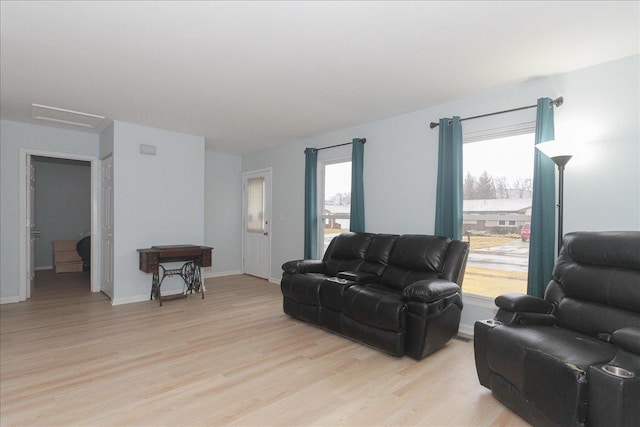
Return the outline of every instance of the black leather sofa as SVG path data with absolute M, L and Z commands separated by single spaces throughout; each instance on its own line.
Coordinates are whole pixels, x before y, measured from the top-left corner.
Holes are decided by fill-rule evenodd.
M 457 333 L 462 309 L 461 286 L 468 254 L 468 243 L 443 237 L 423 235 L 400 235 L 361 233 L 343 233 L 332 240 L 322 260 L 297 260 L 284 263 L 281 284 L 284 312 L 292 317 L 324 328 L 398 357 L 406 355 L 419 360 L 442 347 Z
M 553 271 L 553 278 L 547 286 L 544 299 L 518 294 L 503 294 L 494 300 L 499 309 L 494 319 L 476 322 L 474 329 L 475 362 L 480 383 L 491 390 L 494 396 L 533 425 L 556 426 L 640 426 L 640 232 L 577 232 L 564 235 L 562 248 Z

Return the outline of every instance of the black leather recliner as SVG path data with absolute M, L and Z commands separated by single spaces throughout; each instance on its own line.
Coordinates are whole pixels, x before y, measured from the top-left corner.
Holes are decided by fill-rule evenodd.
M 468 243 L 443 237 L 423 235 L 400 235 L 361 233 L 343 233 L 332 240 L 322 260 L 297 260 L 284 263 L 281 284 L 284 312 L 293 317 L 324 328 L 399 357 L 406 354 L 416 359 L 420 359 L 444 346 L 458 331 L 462 307 L 460 286 L 464 275 L 468 252 Z
M 640 232 L 578 232 L 565 235 L 561 251 L 553 271 L 553 278 L 547 286 L 544 299 L 518 294 L 503 294 L 494 300 L 499 309 L 494 319 L 475 323 L 474 334 L 475 360 L 479 382 L 491 390 L 495 397 L 534 425 L 567 426 L 640 426 Z

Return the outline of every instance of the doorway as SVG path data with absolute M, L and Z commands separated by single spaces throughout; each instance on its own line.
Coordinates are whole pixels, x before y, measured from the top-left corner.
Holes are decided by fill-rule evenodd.
M 34 207 L 35 219 L 34 224 L 36 229 L 31 233 L 35 234 L 34 245 L 34 262 L 36 273 L 36 287 L 41 289 L 40 279 L 52 275 L 57 279 L 64 279 L 73 276 L 85 277 L 86 291 L 90 289 L 89 272 L 90 268 L 91 212 L 91 191 L 90 162 L 84 161 L 36 156 L 32 156 L 32 163 L 35 175 Z
M 97 167 L 99 162 L 96 157 L 45 151 L 20 149 L 20 180 L 19 191 L 21 232 L 20 233 L 20 251 L 19 300 L 23 301 L 31 297 L 31 293 L 34 285 L 36 257 L 36 239 L 37 231 L 35 197 L 35 170 L 34 163 L 40 159 L 45 158 L 52 162 L 90 162 L 90 225 L 85 232 L 92 236 L 90 244 L 90 263 L 92 267 L 90 271 L 91 292 L 99 292 L 99 254 L 98 250 L 99 234 L 97 213 L 98 205 L 99 184 Z
M 266 279 L 270 278 L 271 246 L 271 168 L 243 173 L 243 273 Z

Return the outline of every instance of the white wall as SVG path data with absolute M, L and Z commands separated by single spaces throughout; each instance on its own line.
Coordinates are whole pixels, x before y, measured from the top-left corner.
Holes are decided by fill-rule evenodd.
M 18 301 L 19 295 L 19 230 L 20 226 L 19 189 L 19 165 L 20 149 L 28 149 L 98 157 L 98 136 L 93 134 L 71 131 L 55 128 L 1 120 L 0 125 L 0 243 L 0 302 L 9 302 Z
M 213 247 L 212 260 L 212 267 L 203 269 L 203 276 L 208 277 L 232 274 L 242 274 L 242 186 L 241 157 L 237 155 L 208 151 L 205 154 L 205 213 L 204 236 L 205 245 Z
M 350 141 L 354 137 L 366 137 L 364 170 L 366 230 L 371 232 L 432 234 L 434 230 L 437 168 L 438 130 L 429 128 L 429 122 L 455 115 L 466 117 L 535 104 L 538 98 L 563 96 L 565 103 L 555 111 L 556 139 L 574 139 L 583 146 L 567 166 L 565 176 L 564 232 L 580 230 L 640 229 L 640 110 L 639 106 L 640 80 L 639 55 L 560 75 L 550 76 L 490 93 L 387 119 L 243 156 L 243 171 L 268 167 L 273 167 L 272 281 L 280 281 L 282 262 L 303 257 L 304 147 L 321 147 Z M 523 111 L 463 122 L 463 132 L 468 133 L 535 120 L 535 108 Z M 463 331 L 473 326 L 473 318 L 489 317 L 494 307 L 491 301 L 480 301 L 476 306 L 468 304 L 463 312 Z M 279 220 L 278 212 L 284 213 Z
M 53 253 L 52 242 L 56 240 L 79 240 L 88 235 L 91 230 L 91 163 L 87 162 L 45 158 L 32 158 L 32 163 L 35 167 L 36 184 L 35 189 L 35 205 L 36 209 L 35 222 L 36 227 L 41 233 L 35 240 L 35 268 L 53 268 Z
M 114 139 L 114 124 L 112 123 L 102 131 L 99 137 L 99 159 L 103 160 L 108 157 L 113 153 Z
M 160 245 L 191 244 L 200 245 L 204 244 L 204 138 L 115 121 L 113 130 L 114 186 L 114 304 L 145 300 L 149 298 L 152 275 L 139 271 L 137 249 Z M 163 283 L 162 290 L 165 295 L 183 290 L 180 277 L 172 277 Z M 155 145 L 158 153 L 154 156 L 140 154 L 139 144 Z

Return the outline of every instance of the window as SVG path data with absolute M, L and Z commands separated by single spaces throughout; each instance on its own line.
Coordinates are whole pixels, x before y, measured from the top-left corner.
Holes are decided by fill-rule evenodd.
M 463 239 L 470 241 L 470 252 L 464 282 L 463 292 L 493 298 L 507 292 L 519 292 L 526 293 L 529 245 L 529 225 L 531 212 L 534 147 L 534 133 L 498 137 L 490 135 L 483 139 L 465 138 L 463 149 Z
M 258 178 L 251 178 L 247 180 L 247 195 L 246 230 L 252 232 L 265 232 L 264 205 L 264 180 L 263 176 Z
M 320 199 L 318 205 L 319 222 L 318 233 L 318 253 L 321 258 L 332 239 L 338 234 L 349 231 L 350 227 L 351 193 L 351 160 L 343 160 L 338 160 L 319 162 L 318 167 L 319 178 L 318 181 L 320 187 L 318 191 Z

